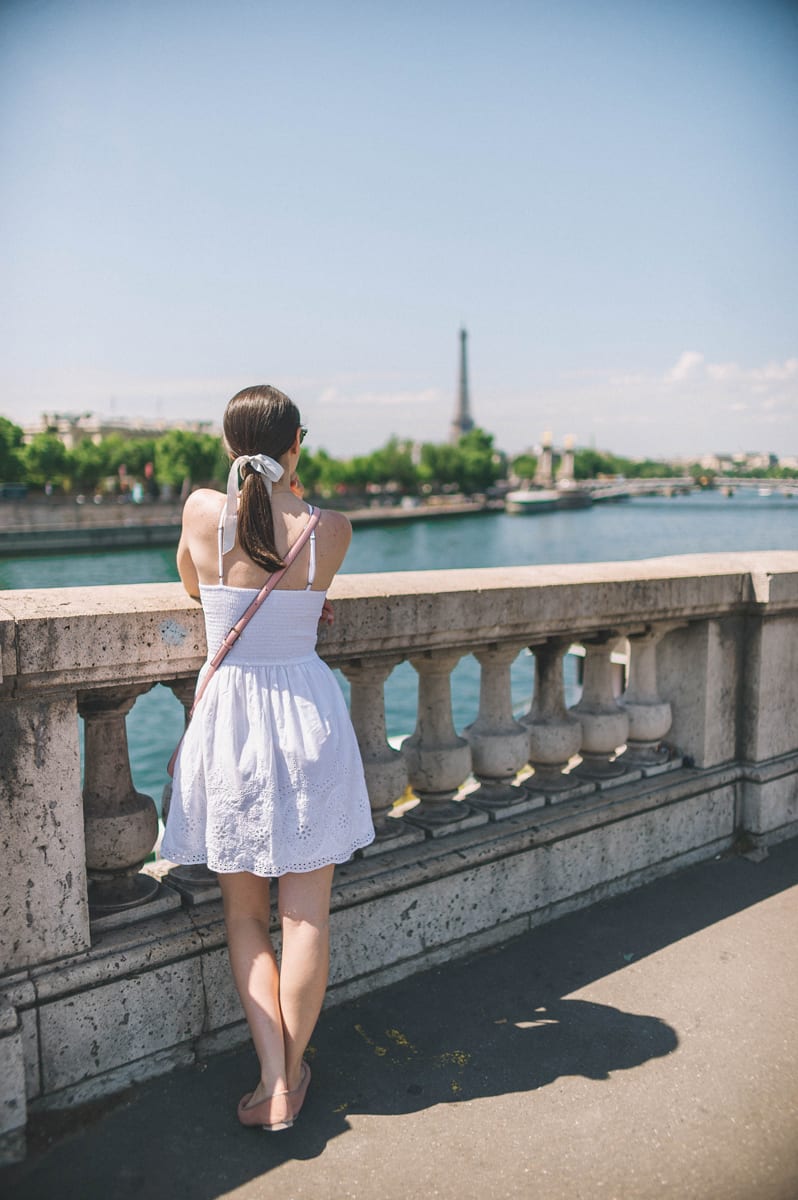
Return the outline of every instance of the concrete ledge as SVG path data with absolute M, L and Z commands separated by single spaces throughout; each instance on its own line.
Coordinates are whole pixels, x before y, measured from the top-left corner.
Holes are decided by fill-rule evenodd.
M 338 607 L 335 626 L 321 630 L 319 645 L 321 656 L 334 663 L 372 654 L 407 653 L 410 630 L 414 652 L 446 646 L 467 649 L 497 640 L 529 645 L 562 634 L 570 636 L 608 630 L 630 631 L 658 621 L 692 621 L 762 609 L 761 592 L 751 581 L 767 575 L 770 589 L 785 610 L 798 604 L 798 552 L 764 552 L 760 554 L 696 555 L 628 562 L 338 576 L 329 594 Z M 16 678 L 16 690 L 79 686 L 81 691 L 118 684 L 130 674 L 139 685 L 197 674 L 206 652 L 201 608 L 187 597 L 180 584 L 5 591 L 0 602 L 0 631 L 5 688 Z
M 735 838 L 735 793 L 740 768 L 728 767 L 713 771 L 682 770 L 599 794 L 543 809 L 374 858 L 352 860 L 337 872 L 331 918 L 333 957 L 328 1004 L 334 1004 L 434 965 L 503 941 L 538 924 L 730 848 Z M 29 1090 L 31 1107 L 56 1107 L 87 1100 L 241 1040 L 247 1033 L 228 967 L 221 904 L 212 902 L 103 932 L 91 951 L 17 975 L 13 988 L 22 1027 L 26 1018 L 35 1018 L 38 1037 L 19 1039 L 28 1080 L 41 1079 L 41 1088 Z

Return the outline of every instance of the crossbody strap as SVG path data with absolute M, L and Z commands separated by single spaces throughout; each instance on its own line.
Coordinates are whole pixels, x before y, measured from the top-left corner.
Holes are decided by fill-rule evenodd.
M 196 707 L 213 675 L 240 636 L 248 623 L 261 606 L 270 592 L 284 575 L 295 559 L 313 532 L 320 518 L 320 511 L 315 509 L 311 512 L 308 522 L 286 556 L 282 568 L 270 575 L 266 583 L 239 619 L 225 637 L 211 661 L 201 684 L 195 695 L 194 701 L 189 715 L 193 716 Z

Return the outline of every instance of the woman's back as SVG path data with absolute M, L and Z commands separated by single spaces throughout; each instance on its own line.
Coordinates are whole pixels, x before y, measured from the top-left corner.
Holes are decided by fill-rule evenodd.
M 219 584 L 219 522 L 225 511 L 225 496 L 211 489 L 200 489 L 189 497 L 184 508 L 183 529 L 178 555 L 178 567 L 185 585 L 192 595 L 199 597 L 199 585 Z M 351 524 L 343 514 L 324 509 L 315 531 L 315 569 L 311 586 L 314 591 L 326 591 L 342 563 L 351 540 Z M 271 503 L 276 549 L 283 558 L 301 534 L 309 518 L 309 506 L 289 491 L 273 488 Z M 235 588 L 260 589 L 267 580 L 268 572 L 252 560 L 236 538 L 231 550 L 223 556 L 223 583 Z M 302 590 L 306 589 L 310 563 L 311 545 L 305 545 L 275 590 Z

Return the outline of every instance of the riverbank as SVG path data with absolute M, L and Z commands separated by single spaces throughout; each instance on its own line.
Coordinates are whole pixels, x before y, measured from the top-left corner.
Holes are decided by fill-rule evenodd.
M 171 546 L 176 545 L 179 538 L 182 509 L 182 502 L 119 503 L 112 501 L 99 504 L 42 500 L 6 501 L 0 507 L 0 557 L 57 554 L 69 551 L 101 551 Z M 469 500 L 459 498 L 415 505 L 378 505 L 346 511 L 354 526 L 378 526 L 433 519 L 442 519 L 502 511 L 504 506 L 501 500 Z

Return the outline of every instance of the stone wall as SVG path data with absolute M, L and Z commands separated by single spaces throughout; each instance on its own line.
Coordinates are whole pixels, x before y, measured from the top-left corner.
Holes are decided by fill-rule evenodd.
M 362 751 L 379 840 L 336 873 L 332 913 L 333 957 L 330 1002 L 521 932 L 533 924 L 738 844 L 763 855 L 769 842 L 798 833 L 798 554 L 774 552 L 620 563 L 339 577 L 335 585 L 336 623 L 320 636 L 320 651 L 350 681 L 352 715 Z M 227 964 L 216 880 L 203 868 L 143 867 L 158 834 L 155 805 L 132 787 L 124 719 L 141 693 L 163 681 L 187 707 L 205 650 L 201 612 L 177 584 L 7 592 L 0 596 L 0 807 L 5 868 L 0 889 L 0 1130 L 7 1155 L 19 1153 L 28 1107 L 63 1104 L 112 1090 L 247 1036 Z M 383 695 L 385 679 L 402 659 L 410 659 L 419 680 L 417 725 L 399 753 L 386 743 Z M 451 670 L 464 654 L 474 654 L 482 670 L 479 716 L 466 730 L 455 730 L 451 709 Z M 535 653 L 536 680 L 528 711 L 516 720 L 510 701 L 510 666 L 525 646 Z M 562 658 L 575 645 L 584 649 L 584 683 L 579 703 L 565 707 Z M 623 695 L 617 695 L 615 661 L 620 650 L 628 667 Z M 77 732 L 85 722 L 85 780 L 81 791 Z

